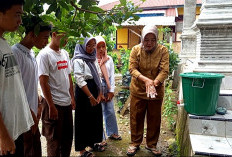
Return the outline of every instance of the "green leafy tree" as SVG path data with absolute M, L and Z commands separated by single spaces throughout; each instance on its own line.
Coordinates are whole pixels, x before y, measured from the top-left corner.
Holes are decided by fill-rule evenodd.
M 122 65 L 121 70 L 122 75 L 125 75 L 126 73 L 129 69 L 129 58 L 131 50 L 125 49 L 121 49 L 120 51 L 121 57 L 121 61 Z
M 117 54 L 112 52 L 111 50 L 109 53 L 108 51 L 108 55 L 112 57 L 114 64 L 115 73 L 119 73 L 119 71 L 117 67 L 117 66 L 119 62 Z
M 80 0 L 78 3 L 77 0 L 25 0 L 24 11 L 24 18 L 30 20 L 31 15 L 40 17 L 46 22 L 52 23 L 54 27 L 54 31 L 66 32 L 69 42 L 66 47 L 69 52 L 71 52 L 71 56 L 77 42 L 80 43 L 83 41 L 83 37 L 88 36 L 88 33 L 95 35 L 101 34 L 106 36 L 108 51 L 112 51 L 114 46 L 114 42 L 111 38 L 111 34 L 115 32 L 115 27 L 112 25 L 115 23 L 121 25 L 125 21 L 133 22 L 140 18 L 134 14 L 139 11 L 138 7 L 134 5 L 131 1 L 120 0 L 120 4 L 114 6 L 111 10 L 107 11 L 103 10 L 97 6 L 98 2 L 97 0 Z M 13 39 L 17 38 L 17 43 L 23 36 L 24 29 L 21 27 L 18 32 L 14 34 L 6 35 L 7 38 Z M 35 32 L 39 32 L 38 26 L 36 29 L 35 27 Z M 15 44 L 13 40 L 11 44 Z
M 168 78 L 169 80 L 173 80 L 173 73 L 177 68 L 180 61 L 178 54 L 174 52 L 173 47 L 172 49 L 172 44 L 171 44 L 168 42 L 167 41 L 168 37 L 170 36 L 171 30 L 169 27 L 166 27 L 158 30 L 161 32 L 163 32 L 165 39 L 163 40 L 159 40 L 158 42 L 168 48 L 169 54 L 169 74 Z
M 79 38 L 83 36 L 88 36 L 88 33 L 95 34 L 100 34 L 109 35 L 116 30 L 112 27 L 113 23 L 121 24 L 122 22 L 127 21 L 132 22 L 140 18 L 133 13 L 138 12 L 138 7 L 134 5 L 131 1 L 120 0 L 120 4 L 114 6 L 114 8 L 109 11 L 105 11 L 98 7 L 96 0 L 81 0 L 78 2 L 75 0 L 25 0 L 24 10 L 26 18 L 32 15 L 36 16 L 40 16 L 45 22 L 50 22 L 55 26 L 53 30 L 58 30 L 67 33 L 67 35 L 71 41 L 79 42 L 83 41 Z M 108 46 L 108 47 L 112 49 L 112 46 Z M 72 49 L 70 44 L 70 49 Z M 23 29 L 20 30 L 23 31 Z

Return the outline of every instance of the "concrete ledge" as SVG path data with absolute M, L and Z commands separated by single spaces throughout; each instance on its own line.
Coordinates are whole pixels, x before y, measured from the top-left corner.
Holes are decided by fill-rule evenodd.
M 219 137 L 215 136 L 210 136 L 198 135 L 190 134 L 190 138 L 193 151 L 195 155 L 199 155 L 214 156 L 232 156 L 232 149 L 230 141 L 231 142 L 232 142 L 232 138 Z

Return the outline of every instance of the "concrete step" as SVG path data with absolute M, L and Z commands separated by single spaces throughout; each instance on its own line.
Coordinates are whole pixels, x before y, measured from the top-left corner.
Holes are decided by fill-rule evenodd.
M 190 138 L 192 149 L 195 155 L 213 156 L 230 156 L 232 157 L 232 138 L 223 137 L 213 136 L 198 135 L 194 134 L 190 134 Z
M 214 136 L 227 137 L 231 137 L 232 139 L 232 110 L 227 110 L 227 113 L 224 115 L 220 115 L 216 114 L 213 116 L 198 116 L 189 114 L 189 130 L 190 134 L 204 135 L 209 136 Z

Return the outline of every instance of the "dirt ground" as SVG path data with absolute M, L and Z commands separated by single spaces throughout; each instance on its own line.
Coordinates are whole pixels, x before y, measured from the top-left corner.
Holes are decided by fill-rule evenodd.
M 116 112 L 117 117 L 119 132 L 119 133 L 122 137 L 122 140 L 118 141 L 110 140 L 112 139 L 107 139 L 108 147 L 107 145 L 106 151 L 102 152 L 95 152 L 93 153 L 97 156 L 126 156 L 126 152 L 129 144 L 130 142 L 130 133 L 129 118 L 129 114 L 124 115 L 126 116 L 121 116 L 117 113 Z M 163 155 L 161 156 L 171 156 L 173 155 L 169 153 L 169 147 L 170 143 L 172 143 L 174 139 L 174 133 L 168 129 L 166 123 L 165 125 L 165 120 L 162 119 L 162 123 L 159 141 L 158 144 L 158 148 L 162 151 Z M 145 148 L 146 132 L 146 128 L 144 131 L 144 139 L 139 151 L 137 152 L 136 156 L 152 156 L 152 154 L 148 151 Z M 42 148 L 42 152 L 43 156 L 46 156 L 46 142 L 45 138 L 41 135 Z M 79 156 L 79 152 L 75 152 L 74 145 L 73 143 L 71 154 L 71 156 Z M 117 106 L 115 109 L 116 109 L 117 112 Z M 41 124 L 40 122 L 40 126 L 41 128 Z

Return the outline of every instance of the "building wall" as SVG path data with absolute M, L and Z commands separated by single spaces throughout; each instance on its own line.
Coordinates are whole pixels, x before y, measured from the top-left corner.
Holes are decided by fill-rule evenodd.
M 178 16 L 185 14 L 184 13 L 184 8 L 177 8 L 178 10 Z M 196 9 L 196 15 L 199 15 L 200 13 L 200 8 L 202 7 L 197 6 Z
M 129 30 L 129 45 L 128 49 L 132 49 L 133 47 L 134 46 L 140 43 L 140 36 L 137 35 L 133 32 L 135 32 L 140 35 L 141 35 L 141 33 L 142 27 L 137 26 L 139 27 L 132 26 L 134 27 L 130 27 L 128 28 Z
M 116 42 L 117 46 L 117 49 L 122 49 L 120 48 L 128 49 L 128 38 L 129 34 L 127 33 L 129 33 L 127 28 L 119 28 L 121 29 L 117 29 L 117 44 Z
M 140 43 L 140 37 L 133 32 L 135 32 L 139 34 L 140 35 L 141 35 L 141 31 L 143 27 L 144 26 L 132 26 L 128 27 L 125 27 L 117 29 L 117 49 L 122 49 L 120 48 L 128 49 L 132 49 L 133 47 L 134 46 Z M 159 40 L 163 40 L 163 33 L 159 33 L 159 37 L 158 35 Z M 157 26 L 158 30 L 159 29 L 163 28 L 163 26 Z M 133 31 L 130 31 L 131 30 Z
M 180 41 L 177 41 L 173 42 L 173 43 L 172 47 L 174 51 L 175 52 L 179 54 L 181 50 L 181 42 Z

